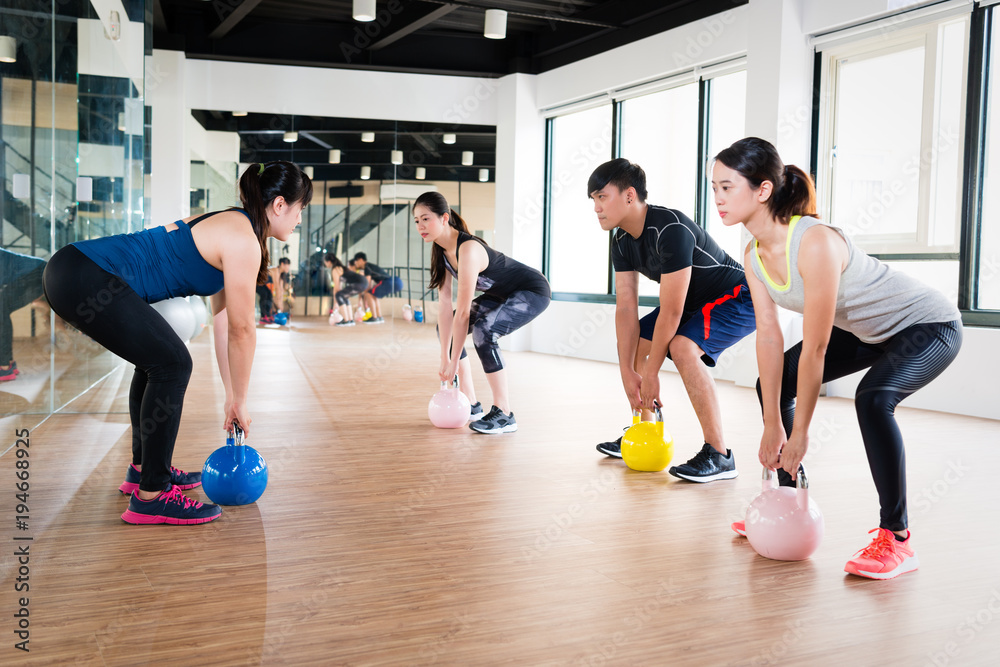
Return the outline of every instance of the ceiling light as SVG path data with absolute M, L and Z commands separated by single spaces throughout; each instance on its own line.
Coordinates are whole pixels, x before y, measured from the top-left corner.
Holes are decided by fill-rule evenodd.
M 375 20 L 376 8 L 376 0 L 353 0 L 353 16 L 354 20 L 362 22 L 369 22 Z
M 485 14 L 484 37 L 492 39 L 503 39 L 506 37 L 507 11 L 499 9 L 487 9 Z
M 16 53 L 17 47 L 16 38 L 9 36 L 0 36 L 0 62 L 8 63 L 12 63 L 16 62 Z
M 403 162 L 403 152 L 399 150 L 392 150 L 391 153 L 391 163 L 395 165 L 401 165 Z
M 487 182 L 489 179 L 489 169 L 479 169 L 479 179 L 477 179 L 481 182 Z
M 363 180 L 369 180 L 371 176 L 371 166 L 361 166 L 361 173 L 360 178 Z
M 471 151 L 463 151 L 462 154 L 461 161 L 462 165 L 467 166 L 471 166 L 474 162 L 474 153 Z
M 415 170 L 415 178 L 418 180 L 424 180 L 426 177 L 426 167 L 417 167 Z
M 314 166 L 305 166 L 302 170 L 305 175 L 311 179 L 315 178 L 314 177 Z
M 248 115 L 248 111 L 232 111 L 232 116 L 235 117 L 244 117 Z
M 294 131 L 286 131 L 283 135 L 283 141 L 289 143 L 295 143 L 298 139 L 298 132 Z
M 457 139 L 456 134 L 449 133 L 443 135 L 442 140 L 444 144 L 455 144 Z
M 367 143 L 371 143 L 375 141 L 375 132 L 362 132 L 361 137 L 361 141 Z
M 329 156 L 328 161 L 332 164 L 339 164 L 341 161 L 341 149 L 331 149 L 329 152 Z

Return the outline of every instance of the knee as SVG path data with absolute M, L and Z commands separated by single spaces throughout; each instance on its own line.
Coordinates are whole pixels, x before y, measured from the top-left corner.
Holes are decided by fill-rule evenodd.
M 899 402 L 900 398 L 896 392 L 883 390 L 858 388 L 855 398 L 855 408 L 859 419 L 867 415 L 882 414 L 893 414 L 896 406 Z
M 674 362 L 676 366 L 681 366 L 700 361 L 702 354 L 701 348 L 693 341 L 687 337 L 678 335 L 673 338 L 668 346 L 670 357 Z

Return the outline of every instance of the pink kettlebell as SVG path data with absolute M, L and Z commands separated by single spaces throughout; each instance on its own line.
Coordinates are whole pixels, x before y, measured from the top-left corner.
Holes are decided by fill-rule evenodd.
M 762 491 L 751 503 L 746 514 L 746 535 L 751 545 L 758 554 L 770 559 L 791 561 L 807 559 L 818 547 L 824 534 L 824 521 L 819 506 L 809 497 L 808 482 L 804 468 L 800 464 L 795 488 L 777 486 L 776 474 L 768 468 L 764 468 Z
M 428 407 L 428 416 L 433 425 L 439 428 L 459 428 L 467 425 L 471 412 L 471 405 L 469 399 L 460 391 L 457 375 L 450 386 L 445 382 L 441 382 L 441 389 L 431 397 Z
M 363 310 L 359 308 L 355 312 L 354 316 L 354 320 L 358 323 L 362 322 L 364 317 L 364 310 Z
M 337 310 L 332 310 L 329 319 L 329 324 L 334 325 L 342 321 L 343 321 L 343 317 L 341 313 Z

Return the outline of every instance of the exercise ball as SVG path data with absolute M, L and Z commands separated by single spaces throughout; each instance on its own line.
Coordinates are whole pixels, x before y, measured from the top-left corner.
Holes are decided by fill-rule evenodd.
M 199 335 L 208 322 L 208 309 L 202 297 L 195 295 L 188 297 L 188 300 L 191 310 L 195 318 L 195 324 L 191 338 L 193 339 Z
M 195 328 L 195 316 L 188 301 L 182 297 L 177 297 L 150 304 L 167 322 L 182 341 L 187 342 L 190 338 Z
M 460 391 L 457 376 L 450 386 L 445 382 L 441 382 L 441 389 L 432 396 L 428 405 L 428 416 L 433 425 L 439 428 L 459 428 L 467 425 L 471 412 L 471 405 L 469 399 Z
M 221 505 L 244 505 L 253 503 L 260 498 L 266 487 L 268 479 L 267 462 L 255 449 L 243 443 L 243 431 L 237 427 L 235 435 L 231 430 L 225 445 L 214 451 L 205 462 L 202 473 L 202 486 L 205 492 L 214 503 Z
M 824 534 L 824 521 L 821 511 L 813 499 L 809 497 L 809 486 L 804 467 L 800 466 L 796 482 L 796 488 L 777 486 L 774 472 L 765 467 L 763 475 L 762 492 L 751 503 L 747 511 L 745 525 L 746 535 L 751 545 L 758 554 L 769 559 L 792 561 L 807 559 L 818 547 Z
M 646 422 L 640 421 L 640 410 L 633 411 L 633 426 L 628 429 L 622 437 L 620 450 L 624 461 L 628 467 L 634 470 L 655 472 L 661 471 L 668 466 L 672 458 L 673 450 L 673 442 L 671 436 L 665 432 L 661 409 L 658 406 L 655 410 L 655 422 Z

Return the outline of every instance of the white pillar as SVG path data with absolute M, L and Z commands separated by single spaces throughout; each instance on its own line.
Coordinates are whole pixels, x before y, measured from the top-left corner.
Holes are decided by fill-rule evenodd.
M 185 80 L 186 60 L 183 52 L 154 50 L 151 67 L 147 68 L 146 89 L 152 111 L 151 160 L 151 224 L 155 226 L 169 223 L 185 217 L 190 214 L 190 152 L 185 120 L 191 115 L 187 105 Z
M 514 74 L 501 78 L 499 84 L 497 110 L 495 241 L 496 249 L 528 265 L 540 270 L 542 265 L 544 154 L 545 121 L 539 113 L 536 101 L 536 76 L 527 74 Z M 533 324 L 529 325 L 502 340 L 506 350 L 530 350 L 530 331 Z

